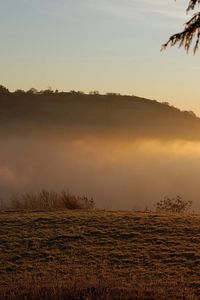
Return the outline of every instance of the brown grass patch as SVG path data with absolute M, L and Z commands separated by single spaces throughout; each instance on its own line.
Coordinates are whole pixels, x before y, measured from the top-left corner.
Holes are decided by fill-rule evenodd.
M 45 300 L 53 300 L 57 299 L 62 300 L 66 299 L 71 300 L 132 300 L 130 299 L 139 300 L 197 300 L 198 298 L 194 291 L 188 285 L 176 279 L 167 281 L 159 280 L 143 280 L 136 278 L 132 278 L 127 274 L 126 278 L 123 278 L 115 272 L 110 274 L 105 277 L 100 274 L 91 274 L 85 273 L 86 270 L 82 269 L 79 274 L 74 274 L 70 273 L 57 276 L 53 276 L 50 274 L 43 277 L 23 275 L 21 278 L 13 278 L 9 285 L 2 286 L 0 290 L 0 299 L 5 300 L 21 299 L 32 300 L 40 299 Z
M 200 295 L 200 227 L 200 215 L 171 215 L 147 213 L 121 212 L 114 212 L 75 210 L 66 210 L 64 211 L 34 212 L 17 212 L 9 211 L 0 213 L 0 299 L 25 299 L 25 294 L 31 297 L 26 299 L 141 299 L 197 299 Z

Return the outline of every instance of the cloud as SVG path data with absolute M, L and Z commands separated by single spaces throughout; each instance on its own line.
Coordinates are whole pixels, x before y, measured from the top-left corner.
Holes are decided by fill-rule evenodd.
M 60 0 L 56 1 L 50 0 L 35 0 L 34 2 L 30 0 L 22 0 L 27 5 L 33 10 L 49 15 L 63 15 L 67 16 L 70 10 L 74 14 L 78 13 L 78 11 L 83 13 L 84 11 L 90 13 L 97 11 L 106 14 L 121 18 L 132 19 L 136 16 L 142 17 L 140 16 L 150 17 L 152 14 L 161 15 L 167 18 L 181 20 L 179 19 L 186 20 L 187 18 L 185 11 L 187 5 L 187 1 L 183 1 L 174 3 L 173 1 L 169 0 L 164 1 L 158 0 L 97 0 Z
M 128 0 L 120 1 L 122 0 L 100 0 L 102 1 L 94 0 L 86 0 L 85 4 L 91 9 L 102 12 L 107 14 L 116 16 L 117 17 L 121 17 L 126 18 L 134 15 L 134 5 Z
M 85 3 L 91 8 L 110 14 L 120 17 L 127 17 L 125 18 L 132 17 L 137 14 L 156 14 L 161 15 L 167 18 L 179 19 L 186 20 L 187 17 L 185 11 L 186 6 L 183 2 L 178 4 L 170 1 L 146 0 L 100 0 L 102 1 L 94 0 L 87 0 Z
M 145 12 L 163 15 L 164 16 L 167 18 L 171 18 L 178 19 L 186 20 L 187 16 L 185 11 L 186 7 L 183 2 L 181 4 L 175 3 L 175 4 L 170 1 L 161 1 L 153 0 L 155 1 L 149 0 L 140 0 L 140 9 Z

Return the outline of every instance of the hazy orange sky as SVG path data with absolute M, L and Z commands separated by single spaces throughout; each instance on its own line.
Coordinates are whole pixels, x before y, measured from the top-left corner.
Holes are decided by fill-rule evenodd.
M 65 90 L 81 90 L 86 92 L 97 89 L 101 92 L 118 92 L 124 94 L 132 94 L 162 101 L 167 101 L 181 109 L 192 110 L 200 116 L 200 101 L 198 92 L 199 86 L 200 60 L 198 52 L 195 56 L 186 54 L 183 49 L 170 49 L 165 52 L 160 53 L 160 45 L 167 40 L 170 34 L 177 32 L 183 28 L 183 24 L 189 16 L 184 15 L 187 1 L 158 0 L 19 0 L 0 0 L 1 7 L 0 15 L 1 64 L 0 83 L 12 90 L 19 88 L 26 89 L 33 87 L 44 89 L 50 86 L 54 89 Z

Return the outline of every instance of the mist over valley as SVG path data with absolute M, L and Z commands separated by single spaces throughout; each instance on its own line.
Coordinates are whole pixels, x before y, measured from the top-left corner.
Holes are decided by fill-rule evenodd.
M 171 197 L 178 195 L 193 201 L 193 208 L 198 211 L 200 207 L 200 188 L 199 184 L 200 170 L 200 120 L 191 112 L 183 112 L 176 108 L 172 107 L 168 104 L 132 96 L 108 95 L 89 95 L 73 92 L 44 95 L 27 94 L 21 95 L 14 93 L 0 96 L 0 189 L 1 197 L 7 201 L 12 194 L 46 189 L 55 191 L 68 190 L 75 194 L 85 195 L 94 198 L 97 208 L 127 210 L 131 209 L 142 210 L 146 207 L 153 209 L 155 203 L 167 195 Z

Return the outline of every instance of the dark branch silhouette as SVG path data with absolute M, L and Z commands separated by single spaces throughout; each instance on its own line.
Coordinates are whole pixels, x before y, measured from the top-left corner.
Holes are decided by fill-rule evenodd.
M 178 44 L 178 47 L 184 47 L 187 53 L 192 45 L 193 40 L 195 40 L 194 47 L 193 45 L 193 49 L 194 55 L 198 49 L 200 37 L 200 11 L 198 11 L 190 18 L 188 22 L 185 23 L 185 27 L 183 31 L 179 33 L 172 35 L 166 43 L 162 45 L 161 50 L 165 50 L 168 46 L 173 46 Z M 200 0 L 190 0 L 187 8 L 186 11 L 187 12 L 194 10 L 200 2 Z

